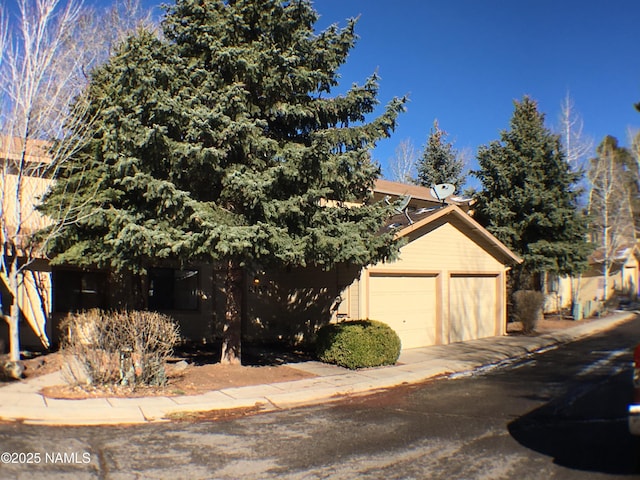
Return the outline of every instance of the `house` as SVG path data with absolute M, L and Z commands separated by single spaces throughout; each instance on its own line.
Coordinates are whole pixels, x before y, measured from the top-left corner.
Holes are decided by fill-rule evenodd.
M 323 323 L 348 319 L 375 319 L 389 324 L 399 335 L 404 348 L 450 343 L 505 334 L 506 325 L 506 274 L 510 267 L 521 262 L 519 258 L 465 212 L 470 202 L 455 198 L 447 205 L 430 196 L 429 189 L 383 181 L 376 184 L 375 195 L 412 196 L 407 209 L 391 218 L 386 227 L 396 229 L 397 235 L 405 242 L 396 261 L 372 265 L 360 270 L 344 265 L 327 272 L 316 269 L 301 269 L 285 272 L 260 274 L 249 288 L 248 311 L 245 330 L 253 339 L 271 335 L 272 340 L 299 341 Z M 287 308 L 269 308 L 270 300 L 274 298 Z
M 591 316 L 601 311 L 603 299 L 608 299 L 617 293 L 622 293 L 632 298 L 636 298 L 640 292 L 640 249 L 637 244 L 631 243 L 620 247 L 614 255 L 612 267 L 606 282 L 603 270 L 603 263 L 604 259 L 602 249 L 597 249 L 589 258 L 589 268 L 579 276 L 548 276 L 545 290 L 545 302 L 544 309 L 545 313 L 553 313 L 571 309 L 571 315 L 577 320 Z
M 245 271 L 245 297 L 243 327 L 245 339 L 264 342 L 275 341 L 302 342 L 310 339 L 320 325 L 345 319 L 370 318 L 386 322 L 398 332 L 405 348 L 453 342 L 504 334 L 506 322 L 506 271 L 521 260 L 468 215 L 473 201 L 458 197 L 450 197 L 443 201 L 433 196 L 428 188 L 381 180 L 374 186 L 373 199 L 392 201 L 402 199 L 403 207 L 383 228 L 392 228 L 404 243 L 397 261 L 372 265 L 362 269 L 349 265 L 340 265 L 328 271 L 317 268 L 294 269 L 287 271 Z M 50 266 L 45 259 L 37 259 L 22 277 L 23 288 L 18 300 L 25 328 L 21 328 L 21 342 L 25 347 L 32 348 L 60 341 L 59 321 L 70 311 L 92 308 L 126 308 L 134 297 L 145 297 L 148 308 L 169 314 L 179 322 L 182 335 L 194 341 L 209 342 L 218 337 L 221 323 L 215 320 L 224 316 L 223 272 L 214 265 L 203 264 L 183 266 L 169 262 L 149 268 L 147 277 L 137 280 L 117 272 L 81 269 L 70 266 Z M 36 175 L 27 183 L 34 186 L 32 196 L 34 200 L 42 194 L 49 181 Z M 42 225 L 43 219 L 34 212 L 32 228 Z M 0 338 L 7 338 L 6 325 L 1 325 Z M 7 288 L 1 285 L 5 299 Z
M 398 236 L 407 239 L 407 244 L 401 249 L 399 261 L 387 264 L 379 264 L 365 268 L 357 286 L 361 297 L 359 317 L 384 320 L 399 334 L 405 348 L 462 341 L 506 334 L 506 274 L 510 267 L 522 261 L 516 255 L 455 204 L 436 210 L 414 215 L 413 224 L 399 227 Z

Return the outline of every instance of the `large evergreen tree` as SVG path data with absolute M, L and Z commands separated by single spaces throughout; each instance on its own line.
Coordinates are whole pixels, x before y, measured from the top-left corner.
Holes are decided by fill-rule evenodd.
M 543 272 L 562 274 L 576 273 L 585 268 L 590 249 L 585 237 L 587 224 L 585 216 L 579 211 L 577 201 L 578 193 L 575 187 L 580 175 L 572 172 L 564 156 L 558 136 L 553 134 L 544 125 L 544 116 L 538 112 L 536 103 L 527 96 L 521 101 L 516 103 L 509 130 L 501 132 L 501 139 L 480 148 L 477 156 L 480 169 L 473 174 L 481 181 L 482 189 L 477 198 L 477 220 L 525 260 L 522 265 L 514 268 L 513 285 L 515 289 L 537 287 L 535 279 L 540 279 Z
M 102 266 L 144 273 L 146 267 L 161 259 L 178 258 L 185 262 L 207 260 L 225 266 L 226 316 L 224 320 L 222 362 L 240 362 L 242 274 L 247 267 L 320 265 L 327 268 L 342 262 L 364 265 L 391 257 L 397 252 L 392 234 L 377 234 L 390 207 L 368 201 L 373 183 L 380 174 L 379 166 L 371 162 L 370 150 L 379 139 L 389 136 L 405 100 L 395 98 L 379 117 L 365 121 L 377 104 L 377 81 L 375 76 L 341 96 L 329 96 L 338 83 L 338 71 L 355 42 L 353 19 L 343 30 L 333 26 L 316 35 L 313 28 L 318 16 L 307 0 L 177 0 L 163 20 L 164 40 L 144 31 L 126 41 L 105 66 L 93 73 L 89 93 L 98 119 L 92 142 L 60 173 L 54 193 L 45 200 L 44 209 L 66 208 L 77 212 L 73 223 L 54 226 L 61 231 L 51 249 L 59 262 Z M 359 207 L 347 207 L 347 202 L 364 202 Z
M 453 144 L 447 141 L 447 133 L 440 128 L 437 120 L 435 120 L 422 154 L 417 163 L 417 173 L 418 171 L 417 183 L 423 186 L 430 187 L 437 184 L 448 183 L 454 184 L 460 190 L 465 183 L 464 164 L 459 153 L 454 149 Z

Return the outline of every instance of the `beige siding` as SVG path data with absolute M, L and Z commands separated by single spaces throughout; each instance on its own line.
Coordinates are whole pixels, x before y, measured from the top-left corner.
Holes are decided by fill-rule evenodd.
M 35 210 L 35 206 L 39 200 L 49 188 L 51 184 L 51 180 L 34 177 L 23 177 L 21 182 L 22 194 L 22 202 L 20 203 L 21 223 L 21 228 L 26 232 L 30 232 L 45 227 L 47 223 L 46 219 L 40 213 Z M 8 225 L 12 234 L 16 226 L 17 216 L 16 218 L 17 209 L 15 191 L 17 183 L 17 176 L 13 175 L 7 175 L 0 178 L 1 185 L 0 186 L 3 190 L 4 194 L 2 209 L 6 224 Z
M 545 296 L 543 309 L 545 313 L 554 313 L 566 308 L 570 308 L 572 303 L 572 288 L 577 288 L 580 282 L 579 278 L 572 279 L 568 277 L 558 277 L 554 280 L 548 280 L 546 287 L 547 291 Z M 551 278 L 550 274 L 547 278 Z
M 353 319 L 360 319 L 362 316 L 360 312 L 361 299 L 360 289 L 361 291 L 360 279 L 356 278 L 353 283 L 349 286 L 347 290 L 349 307 L 347 313 L 347 317 Z
M 369 318 L 387 323 L 400 337 L 403 348 L 411 348 L 428 345 L 437 344 L 437 292 L 437 275 L 406 275 L 372 274 L 369 279 Z
M 483 338 L 498 335 L 499 331 L 498 323 L 499 319 L 500 299 L 498 293 L 499 280 L 497 276 L 487 275 L 451 275 L 450 280 L 450 319 L 449 342 L 456 342 L 478 338 Z
M 51 289 L 51 273 L 29 270 L 25 272 L 23 279 L 23 288 L 19 289 L 18 302 L 22 316 L 28 323 L 40 342 L 46 347 L 50 343 L 46 332 L 47 320 L 50 311 L 51 301 L 50 295 Z
M 593 264 L 587 272 L 574 278 L 566 277 L 559 278 L 557 292 L 548 292 L 545 301 L 545 312 L 554 313 L 562 309 L 567 309 L 571 307 L 574 301 L 571 291 L 571 284 L 577 293 L 576 303 L 580 305 L 580 318 L 591 316 L 599 311 L 604 294 L 604 276 L 601 272 L 601 264 Z M 639 281 L 638 260 L 632 253 L 624 263 L 615 265 L 608 279 L 606 297 L 609 298 L 617 292 L 621 292 L 637 297 Z
M 598 312 L 604 293 L 604 277 L 601 264 L 592 264 L 584 274 L 574 277 L 562 277 L 558 280 L 556 290 L 548 289 L 545 299 L 545 313 L 555 313 L 562 309 L 569 309 L 574 302 L 571 288 L 578 293 L 575 302 L 581 306 L 581 316 L 587 316 Z M 635 253 L 631 253 L 623 263 L 616 264 L 610 273 L 607 284 L 607 293 L 605 297 L 609 298 L 618 291 L 633 296 L 638 296 L 640 283 L 639 272 L 639 264 Z
M 319 327 L 332 321 L 346 317 L 357 318 L 351 310 L 352 296 L 358 299 L 357 280 L 360 270 L 354 267 L 339 266 L 335 269 L 330 271 L 310 267 L 261 274 L 259 285 L 248 285 L 245 337 L 250 339 L 299 343 L 311 340 Z
M 451 224 L 446 223 L 436 228 L 421 235 L 416 235 L 409 239 L 409 243 L 401 249 L 401 259 L 393 263 L 381 264 L 371 267 L 372 271 L 379 267 L 388 270 L 401 271 L 409 268 L 413 270 L 436 270 L 499 271 L 504 268 L 501 262 L 492 256 L 463 233 Z
M 411 236 L 408 243 L 401 249 L 400 258 L 395 262 L 378 264 L 366 269 L 367 274 L 363 275 L 360 289 L 364 315 L 373 319 L 381 310 L 387 316 L 381 320 L 397 327 L 422 321 L 426 332 L 420 341 L 413 339 L 407 344 L 414 346 L 445 343 L 504 334 L 506 327 L 506 267 L 472 238 L 450 223 L 442 222 L 436 225 L 430 225 Z M 376 278 L 392 277 L 411 279 L 429 278 L 437 285 L 429 288 L 429 293 L 422 293 L 423 304 L 432 304 L 428 314 L 419 308 L 408 298 L 402 299 L 399 291 L 395 295 L 395 300 L 391 303 L 392 291 L 385 295 L 381 290 L 383 285 Z M 426 287 L 409 287 L 408 283 L 402 287 L 410 292 L 420 289 L 426 292 Z M 384 306 L 384 301 L 395 307 Z
M 624 265 L 623 268 L 623 288 L 627 290 L 631 295 L 637 295 L 638 291 L 639 283 L 639 263 L 635 256 L 631 256 Z
M 30 348 L 43 346 L 47 347 L 50 342 L 50 326 L 48 320 L 51 308 L 51 274 L 48 265 L 43 260 L 36 260 L 30 269 L 25 270 L 19 277 L 18 303 L 21 322 L 25 322 L 30 328 L 20 328 L 20 338 L 22 346 Z M 4 307 L 8 312 L 10 300 L 8 285 L 9 281 L 5 274 L 1 274 L 0 279 L 4 283 L 0 287 L 0 292 L 3 296 Z

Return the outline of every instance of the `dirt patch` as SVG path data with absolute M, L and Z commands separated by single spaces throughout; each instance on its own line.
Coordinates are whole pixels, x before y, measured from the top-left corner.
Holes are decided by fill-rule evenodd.
M 538 320 L 535 331 L 531 335 L 535 336 L 572 327 L 581 324 L 597 322 L 601 319 L 597 318 L 593 318 L 576 321 L 572 319 L 555 315 L 547 315 L 544 319 Z M 518 335 L 522 334 L 522 322 L 509 322 L 507 325 L 507 334 L 512 335 Z
M 283 363 L 300 361 L 308 358 L 288 354 L 274 355 L 259 354 L 247 355 L 254 364 L 238 366 L 217 364 L 216 357 L 199 352 L 183 352 L 167 363 L 166 368 L 168 380 L 166 385 L 161 387 L 138 387 L 133 390 L 129 387 L 119 386 L 102 387 L 61 385 L 43 388 L 43 393 L 50 398 L 70 399 L 118 397 L 167 396 L 194 395 L 220 389 L 292 381 L 316 376 Z M 58 352 L 43 354 L 33 354 L 21 360 L 25 368 L 24 373 L 27 379 L 59 371 L 65 362 L 64 356 Z
M 55 352 L 50 353 L 31 353 L 21 359 L 21 362 L 24 368 L 24 374 L 25 378 L 32 378 L 58 371 L 62 365 L 62 359 L 59 353 Z M 2 357 L 8 360 L 10 356 L 6 355 Z
M 167 364 L 168 384 L 162 387 L 139 387 L 134 390 L 124 387 L 81 388 L 67 385 L 48 387 L 42 392 L 50 398 L 74 399 L 88 398 L 195 395 L 219 389 L 292 381 L 316 376 L 295 368 L 295 362 L 310 359 L 296 353 L 263 351 L 247 355 L 253 365 L 234 366 L 222 365 L 218 361 L 214 350 L 210 351 L 197 350 L 180 353 Z M 57 352 L 47 354 L 35 355 L 23 360 L 26 378 L 31 378 L 61 370 L 65 358 Z M 598 322 L 598 318 L 576 321 L 556 316 L 549 316 L 538 322 L 536 330 L 532 335 L 538 335 L 571 327 L 579 323 Z M 522 325 L 518 322 L 510 322 L 507 326 L 507 334 L 512 335 L 522 335 Z M 183 370 L 177 365 L 182 359 L 189 364 Z
M 194 395 L 220 389 L 292 381 L 316 376 L 314 375 L 285 365 L 267 366 L 239 366 L 223 365 L 219 364 L 188 365 L 184 370 L 176 371 L 175 365 L 167 365 L 167 372 L 168 380 L 166 385 L 161 387 L 137 387 L 133 389 L 123 386 L 94 387 L 90 386 L 84 387 L 65 385 L 47 387 L 42 391 L 47 397 L 54 398 L 70 399 L 116 397 L 169 396 L 188 395 Z

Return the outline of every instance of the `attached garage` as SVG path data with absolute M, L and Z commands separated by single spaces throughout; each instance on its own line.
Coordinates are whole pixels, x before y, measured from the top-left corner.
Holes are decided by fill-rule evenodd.
M 500 335 L 500 323 L 501 317 L 499 310 L 500 293 L 499 288 L 499 275 L 485 275 L 451 274 L 449 284 L 449 314 L 450 318 L 449 341 L 451 343 L 492 336 Z
M 436 312 L 437 298 L 437 275 L 416 274 L 412 275 L 400 274 L 373 273 L 369 278 L 369 317 L 375 319 L 384 319 L 398 334 L 401 339 L 403 348 L 409 348 L 435 344 L 437 339 L 437 316 Z
M 506 271 L 521 260 L 467 214 L 454 204 L 394 218 L 393 226 L 405 241 L 397 261 L 377 264 L 364 269 L 360 279 L 349 287 L 348 297 L 358 299 L 355 305 L 349 304 L 348 318 L 366 318 L 382 321 L 391 326 L 399 335 L 404 349 L 463 341 L 505 334 L 506 327 Z

